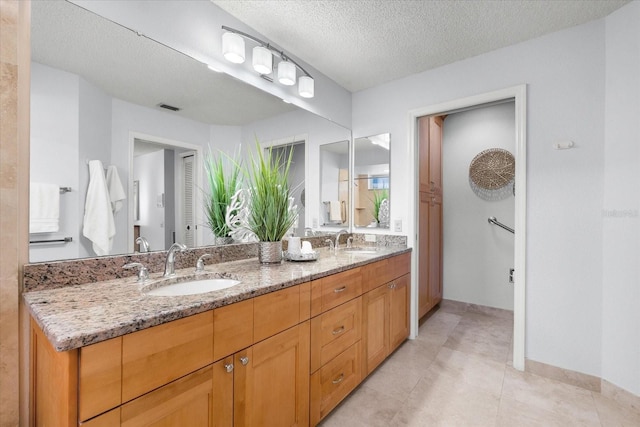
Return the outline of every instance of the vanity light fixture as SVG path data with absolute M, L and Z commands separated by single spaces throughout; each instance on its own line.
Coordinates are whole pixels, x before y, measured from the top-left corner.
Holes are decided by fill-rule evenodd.
M 282 51 L 255 37 L 241 31 L 225 26 L 221 26 L 225 32 L 222 37 L 222 44 L 223 56 L 229 61 L 238 64 L 244 63 L 245 57 L 245 48 L 244 39 L 252 41 L 259 45 L 253 48 L 252 65 L 255 71 L 267 80 L 272 81 L 275 79 L 266 75 L 273 73 L 273 56 L 275 55 L 281 59 L 277 67 L 277 78 L 279 83 L 286 86 L 292 86 L 296 84 L 296 68 L 302 73 L 298 80 L 298 92 L 301 97 L 308 98 L 314 98 L 314 80 L 308 72 Z

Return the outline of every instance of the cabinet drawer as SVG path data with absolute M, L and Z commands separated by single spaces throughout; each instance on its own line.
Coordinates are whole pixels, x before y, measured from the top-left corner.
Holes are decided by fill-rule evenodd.
M 79 423 L 79 427 L 111 427 L 120 425 L 120 413 L 121 409 L 118 407 L 108 412 L 84 422 Z
M 315 316 L 341 304 L 359 296 L 362 294 L 362 289 L 361 268 L 356 268 L 336 274 L 312 281 L 312 288 L 311 315 Z
M 411 263 L 410 252 L 372 263 L 362 267 L 363 271 L 363 292 L 367 292 L 387 283 L 408 273 L 410 273 Z
M 311 320 L 311 372 L 314 372 L 336 356 L 361 339 L 362 296 L 328 311 L 319 316 L 315 317 Z
M 79 408 L 79 421 L 84 421 L 95 416 L 120 405 L 121 401 L 121 387 L 122 373 L 121 369 L 122 359 L 122 337 L 118 337 L 79 349 Z
M 127 335 L 123 336 L 122 369 L 122 401 L 126 402 L 132 399 L 207 365 L 213 362 L 213 311 L 202 313 Z
M 360 342 L 357 342 L 313 374 L 311 376 L 311 403 L 310 408 L 311 414 L 311 425 L 315 425 L 323 418 L 355 388 L 360 382 L 362 377 L 361 372 L 361 355 Z

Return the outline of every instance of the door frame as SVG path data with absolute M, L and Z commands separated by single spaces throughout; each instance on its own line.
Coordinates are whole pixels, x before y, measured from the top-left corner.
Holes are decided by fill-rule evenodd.
M 525 362 L 526 304 L 526 171 L 526 101 L 527 85 L 523 84 L 503 89 L 418 108 L 409 111 L 409 142 L 410 158 L 414 158 L 412 175 L 414 178 L 412 184 L 411 211 L 414 212 L 413 231 L 414 243 L 417 239 L 419 198 L 419 181 L 418 170 L 419 164 L 419 135 L 417 125 L 417 118 L 424 116 L 443 115 L 457 110 L 470 108 L 501 101 L 514 100 L 515 108 L 515 151 L 514 155 L 516 163 L 515 176 L 515 188 L 514 285 L 513 363 L 514 368 L 523 371 Z M 418 330 L 418 285 L 416 275 L 412 275 L 411 300 L 411 337 L 416 338 Z M 418 250 L 412 251 L 412 271 L 417 271 L 418 261 Z
M 129 173 L 128 186 L 129 200 L 133 200 L 133 174 L 134 152 L 134 144 L 136 139 L 164 146 L 169 146 L 184 150 L 194 151 L 195 159 L 194 188 L 196 192 L 202 189 L 203 153 L 203 147 L 193 144 L 180 141 L 134 131 L 129 131 Z M 202 204 L 202 197 L 195 196 L 195 218 L 196 232 L 194 236 L 194 245 L 197 247 L 202 244 L 204 234 L 202 224 L 204 224 L 203 219 L 204 210 Z M 128 235 L 128 251 L 133 254 L 133 227 L 129 227 L 132 229 L 127 231 Z M 176 189 L 181 184 L 182 176 L 182 171 L 177 169 L 173 172 L 180 182 L 176 182 Z M 133 215 L 133 206 L 130 204 L 128 215 L 129 224 L 134 224 Z M 176 205 L 177 212 L 181 206 Z

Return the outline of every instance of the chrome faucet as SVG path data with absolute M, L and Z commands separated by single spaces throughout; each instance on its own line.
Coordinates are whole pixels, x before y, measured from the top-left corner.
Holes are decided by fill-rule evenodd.
M 305 236 L 314 236 L 315 234 L 313 229 L 309 227 L 305 227 L 304 232 Z
M 345 229 L 341 229 L 337 233 L 336 232 L 334 249 L 337 253 L 339 246 L 339 239 L 341 235 L 350 233 L 349 232 L 349 231 Z
M 183 252 L 187 249 L 186 245 L 179 243 L 174 243 L 168 250 L 165 262 L 165 269 L 163 277 L 171 277 L 175 275 L 175 269 L 174 265 L 175 261 L 175 254 L 176 250 Z
M 135 243 L 140 245 L 140 252 L 149 252 L 149 244 L 146 238 L 141 236 L 139 236 L 135 241 Z

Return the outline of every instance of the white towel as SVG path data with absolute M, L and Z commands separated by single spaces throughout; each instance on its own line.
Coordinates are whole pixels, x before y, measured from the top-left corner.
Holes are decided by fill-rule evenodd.
M 112 211 L 114 215 L 122 208 L 123 202 L 126 198 L 126 195 L 124 190 L 116 167 L 112 165 L 108 167 L 106 175 L 106 183 L 109 193 L 111 203 L 112 207 Z
M 112 247 L 113 239 L 115 235 L 115 226 L 109 194 L 106 184 L 104 170 L 101 161 L 97 160 L 93 160 L 89 162 L 89 184 L 86 197 L 84 218 L 83 223 L 83 235 L 93 242 L 93 250 L 98 255 L 108 255 Z
M 30 183 L 30 224 L 29 233 L 42 233 L 59 232 L 59 227 L 60 189 L 59 185 L 43 183 Z
M 342 216 L 341 203 L 338 201 L 330 201 L 329 204 L 329 220 L 332 221 L 338 221 L 342 222 Z

